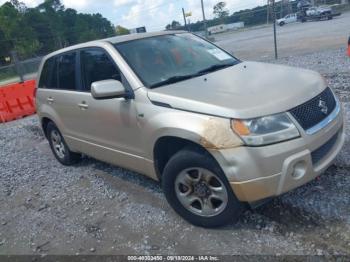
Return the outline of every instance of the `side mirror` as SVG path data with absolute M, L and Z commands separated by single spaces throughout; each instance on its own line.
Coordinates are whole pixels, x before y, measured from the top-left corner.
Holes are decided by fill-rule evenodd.
M 126 91 L 123 85 L 120 81 L 114 80 L 104 80 L 102 81 L 97 81 L 92 83 L 91 86 L 91 93 L 94 99 L 108 99 L 125 97 L 126 95 Z

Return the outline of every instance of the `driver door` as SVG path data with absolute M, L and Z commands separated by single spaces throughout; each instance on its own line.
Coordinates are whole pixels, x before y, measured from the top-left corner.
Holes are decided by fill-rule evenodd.
M 79 54 L 81 83 L 81 95 L 77 103 L 78 113 L 75 117 L 79 120 L 75 126 L 75 130 L 80 134 L 79 143 L 81 152 L 85 153 L 95 158 L 121 166 L 136 170 L 143 169 L 142 164 L 141 137 L 140 130 L 137 123 L 137 115 L 134 100 L 132 99 L 118 98 L 101 100 L 97 100 L 93 98 L 90 91 L 92 83 L 97 81 L 113 79 L 122 82 L 125 88 L 129 88 L 127 81 L 123 76 L 119 69 L 107 52 L 101 47 L 81 49 Z

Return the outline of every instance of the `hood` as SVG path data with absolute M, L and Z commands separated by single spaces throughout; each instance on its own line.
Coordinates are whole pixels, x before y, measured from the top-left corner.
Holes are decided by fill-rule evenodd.
M 148 97 L 153 103 L 160 104 L 165 104 L 173 108 L 188 111 L 230 118 L 248 119 L 287 111 L 309 100 L 319 94 L 326 88 L 326 84 L 322 77 L 316 72 L 302 69 L 279 65 L 254 62 L 244 62 L 234 66 L 205 75 L 188 80 L 165 86 L 148 90 Z

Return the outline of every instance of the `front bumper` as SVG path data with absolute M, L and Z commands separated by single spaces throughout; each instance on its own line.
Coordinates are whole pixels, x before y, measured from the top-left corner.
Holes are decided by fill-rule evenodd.
M 235 194 L 239 200 L 247 202 L 254 202 L 266 198 L 280 195 L 284 193 L 300 186 L 312 180 L 326 170 L 332 163 L 344 144 L 345 138 L 343 127 L 344 126 L 342 112 L 338 112 L 340 113 L 325 127 L 316 133 L 311 135 L 302 131 L 300 138 L 268 146 L 260 147 L 246 147 L 246 146 L 212 152 L 215 157 L 218 161 L 227 177 Z M 333 141 L 331 145 L 317 162 L 312 157 L 314 152 L 319 149 L 329 141 Z

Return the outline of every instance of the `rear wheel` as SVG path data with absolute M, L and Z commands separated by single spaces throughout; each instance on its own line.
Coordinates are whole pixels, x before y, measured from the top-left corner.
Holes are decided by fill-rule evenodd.
M 198 226 L 207 227 L 212 227 L 221 226 L 237 220 L 241 213 L 243 205 L 235 196 L 228 182 L 226 177 L 214 159 L 206 153 L 190 149 L 186 149 L 179 152 L 172 157 L 167 164 L 164 170 L 162 180 L 162 186 L 166 197 L 169 203 L 178 214 L 191 223 Z
M 62 135 L 56 126 L 53 122 L 50 122 L 47 126 L 46 133 L 47 131 L 47 138 L 48 138 L 51 149 L 54 155 L 59 162 L 64 165 L 72 165 L 80 161 L 81 159 L 81 154 L 75 153 L 71 151 L 70 150 L 67 145 Z

